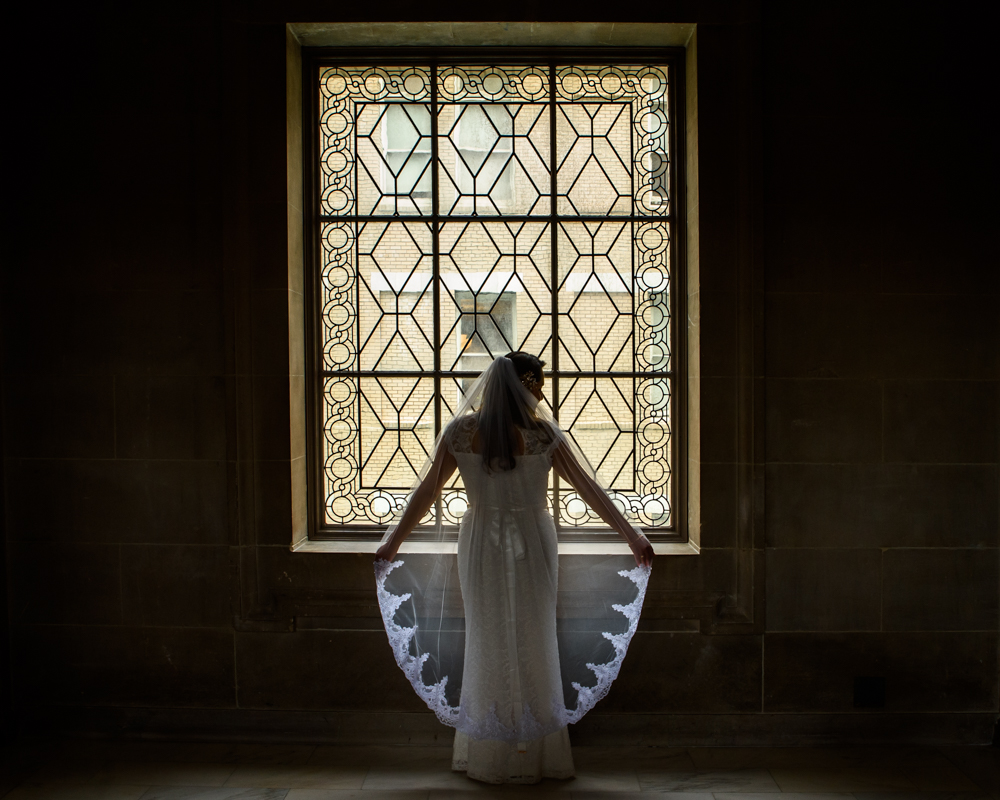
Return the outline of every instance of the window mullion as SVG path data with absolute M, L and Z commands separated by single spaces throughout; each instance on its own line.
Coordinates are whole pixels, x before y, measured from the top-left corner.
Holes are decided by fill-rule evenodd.
M 437 65 L 431 64 L 430 71 L 431 110 L 431 227 L 432 249 L 432 297 L 433 317 L 432 326 L 434 339 L 433 356 L 433 380 L 435 427 L 435 440 L 441 432 L 442 425 L 441 327 L 440 322 L 440 271 L 438 165 L 438 120 Z M 435 499 L 435 520 L 438 533 L 442 531 L 443 517 L 440 492 Z
M 551 275 L 550 340 L 552 344 L 552 364 L 550 369 L 551 397 L 551 405 L 554 417 L 558 422 L 560 402 L 559 390 L 558 287 L 558 240 L 556 150 L 557 141 L 556 68 L 554 64 L 549 65 L 549 102 L 550 132 L 549 151 L 550 165 L 550 229 Z M 560 485 L 559 476 L 553 471 L 553 492 L 552 496 L 553 514 L 557 535 L 561 529 L 561 515 L 559 509 Z

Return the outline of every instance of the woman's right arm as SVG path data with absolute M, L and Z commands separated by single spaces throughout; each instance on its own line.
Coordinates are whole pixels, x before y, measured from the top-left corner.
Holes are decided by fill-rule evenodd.
M 429 510 L 439 495 L 444 485 L 457 468 L 457 461 L 448 447 L 442 444 L 437 453 L 433 465 L 410 499 L 398 524 L 388 540 L 380 546 L 376 554 L 376 560 L 393 560 L 403 542 Z
M 582 467 L 569 449 L 563 442 L 554 449 L 552 464 L 557 474 L 573 486 L 584 500 L 606 523 L 620 534 L 628 543 L 638 565 L 650 566 L 654 554 L 652 546 L 646 537 L 634 529 L 608 495 Z

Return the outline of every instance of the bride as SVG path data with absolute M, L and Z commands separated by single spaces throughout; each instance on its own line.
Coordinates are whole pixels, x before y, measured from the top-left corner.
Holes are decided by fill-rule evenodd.
M 376 556 L 380 607 L 397 660 L 418 692 L 443 722 L 456 727 L 452 767 L 475 779 L 492 783 L 536 783 L 544 777 L 567 778 L 575 775 L 566 724 L 576 721 L 604 695 L 615 677 L 637 623 L 654 550 L 645 536 L 630 524 L 599 483 L 586 460 L 541 405 L 545 363 L 532 354 L 513 352 L 497 358 L 472 386 L 451 423 L 445 427 L 397 525 L 388 529 Z M 628 542 L 637 568 L 617 572 L 639 587 L 638 597 L 629 605 L 612 605 L 630 622 L 627 633 L 603 633 L 601 642 L 616 654 L 609 664 L 585 664 L 599 678 L 596 688 L 572 682 L 579 695 L 576 710 L 568 710 L 564 704 L 565 664 L 561 667 L 556 625 L 558 570 L 556 527 L 547 506 L 550 469 L 573 488 L 597 515 Z M 393 619 L 401 604 L 412 597 L 431 595 L 421 583 L 428 570 L 408 576 L 413 591 L 398 595 L 386 588 L 386 578 L 404 561 L 395 559 L 402 543 L 438 501 L 457 468 L 469 499 L 458 530 L 457 561 L 465 633 L 458 707 L 448 704 L 449 675 L 430 686 L 424 682 L 424 666 L 449 660 L 439 652 L 412 653 L 417 613 L 411 627 L 402 626 Z M 450 640 L 443 628 L 434 634 L 433 646 L 445 650 Z M 444 591 L 434 595 L 444 606 Z

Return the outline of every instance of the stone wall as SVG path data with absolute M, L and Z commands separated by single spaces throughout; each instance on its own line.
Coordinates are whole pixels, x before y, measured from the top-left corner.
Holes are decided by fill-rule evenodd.
M 849 741 L 986 742 L 998 715 L 998 450 L 998 280 L 988 207 L 984 22 L 976 5 L 964 5 L 961 42 L 928 48 L 926 21 L 862 4 L 772 2 L 761 4 L 661 5 L 662 21 L 697 19 L 699 101 L 700 227 L 702 553 L 658 560 L 643 624 L 613 692 L 574 732 L 577 741 L 732 744 Z M 20 124 L 14 130 L 13 244 L 3 275 L 3 444 L 12 693 L 19 727 L 107 734 L 415 741 L 443 735 L 393 663 L 375 608 L 368 555 L 292 553 L 291 465 L 302 456 L 289 429 L 289 386 L 302 372 L 288 346 L 289 317 L 302 286 L 289 278 L 287 214 L 300 197 L 286 170 L 285 21 L 317 19 L 316 8 L 177 4 L 137 8 L 114 20 L 74 6 L 44 20 L 27 15 L 17 29 L 42 37 L 45 52 L 11 89 Z M 883 707 L 855 707 L 856 678 L 864 701 L 884 691 Z M 468 15 L 464 6 L 435 8 L 438 19 Z M 510 17 L 532 20 L 538 9 L 514 5 Z
M 807 22 L 771 10 L 766 12 L 765 152 L 766 274 L 767 622 L 762 699 L 765 711 L 851 712 L 850 676 L 884 676 L 885 709 L 894 712 L 995 710 L 998 613 L 998 340 L 1000 272 L 985 243 L 987 189 L 973 166 L 986 133 L 976 99 L 976 45 L 955 61 L 934 57 L 940 71 L 926 82 L 914 78 L 921 58 L 905 37 L 917 20 L 876 20 L 848 36 L 844 18 L 820 14 Z M 929 97 L 948 132 L 920 121 Z M 929 193 L 935 196 L 932 225 L 923 223 Z M 806 71 L 791 67 L 807 52 L 813 53 Z

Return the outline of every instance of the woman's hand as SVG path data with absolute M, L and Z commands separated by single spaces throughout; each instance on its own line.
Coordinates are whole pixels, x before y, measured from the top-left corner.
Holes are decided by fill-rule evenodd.
M 397 553 L 397 547 L 390 541 L 381 545 L 376 552 L 375 561 L 383 560 L 391 562 L 395 557 Z
M 629 544 L 635 558 L 637 566 L 650 566 L 654 555 L 653 548 L 650 542 L 644 535 L 640 536 L 630 541 Z

